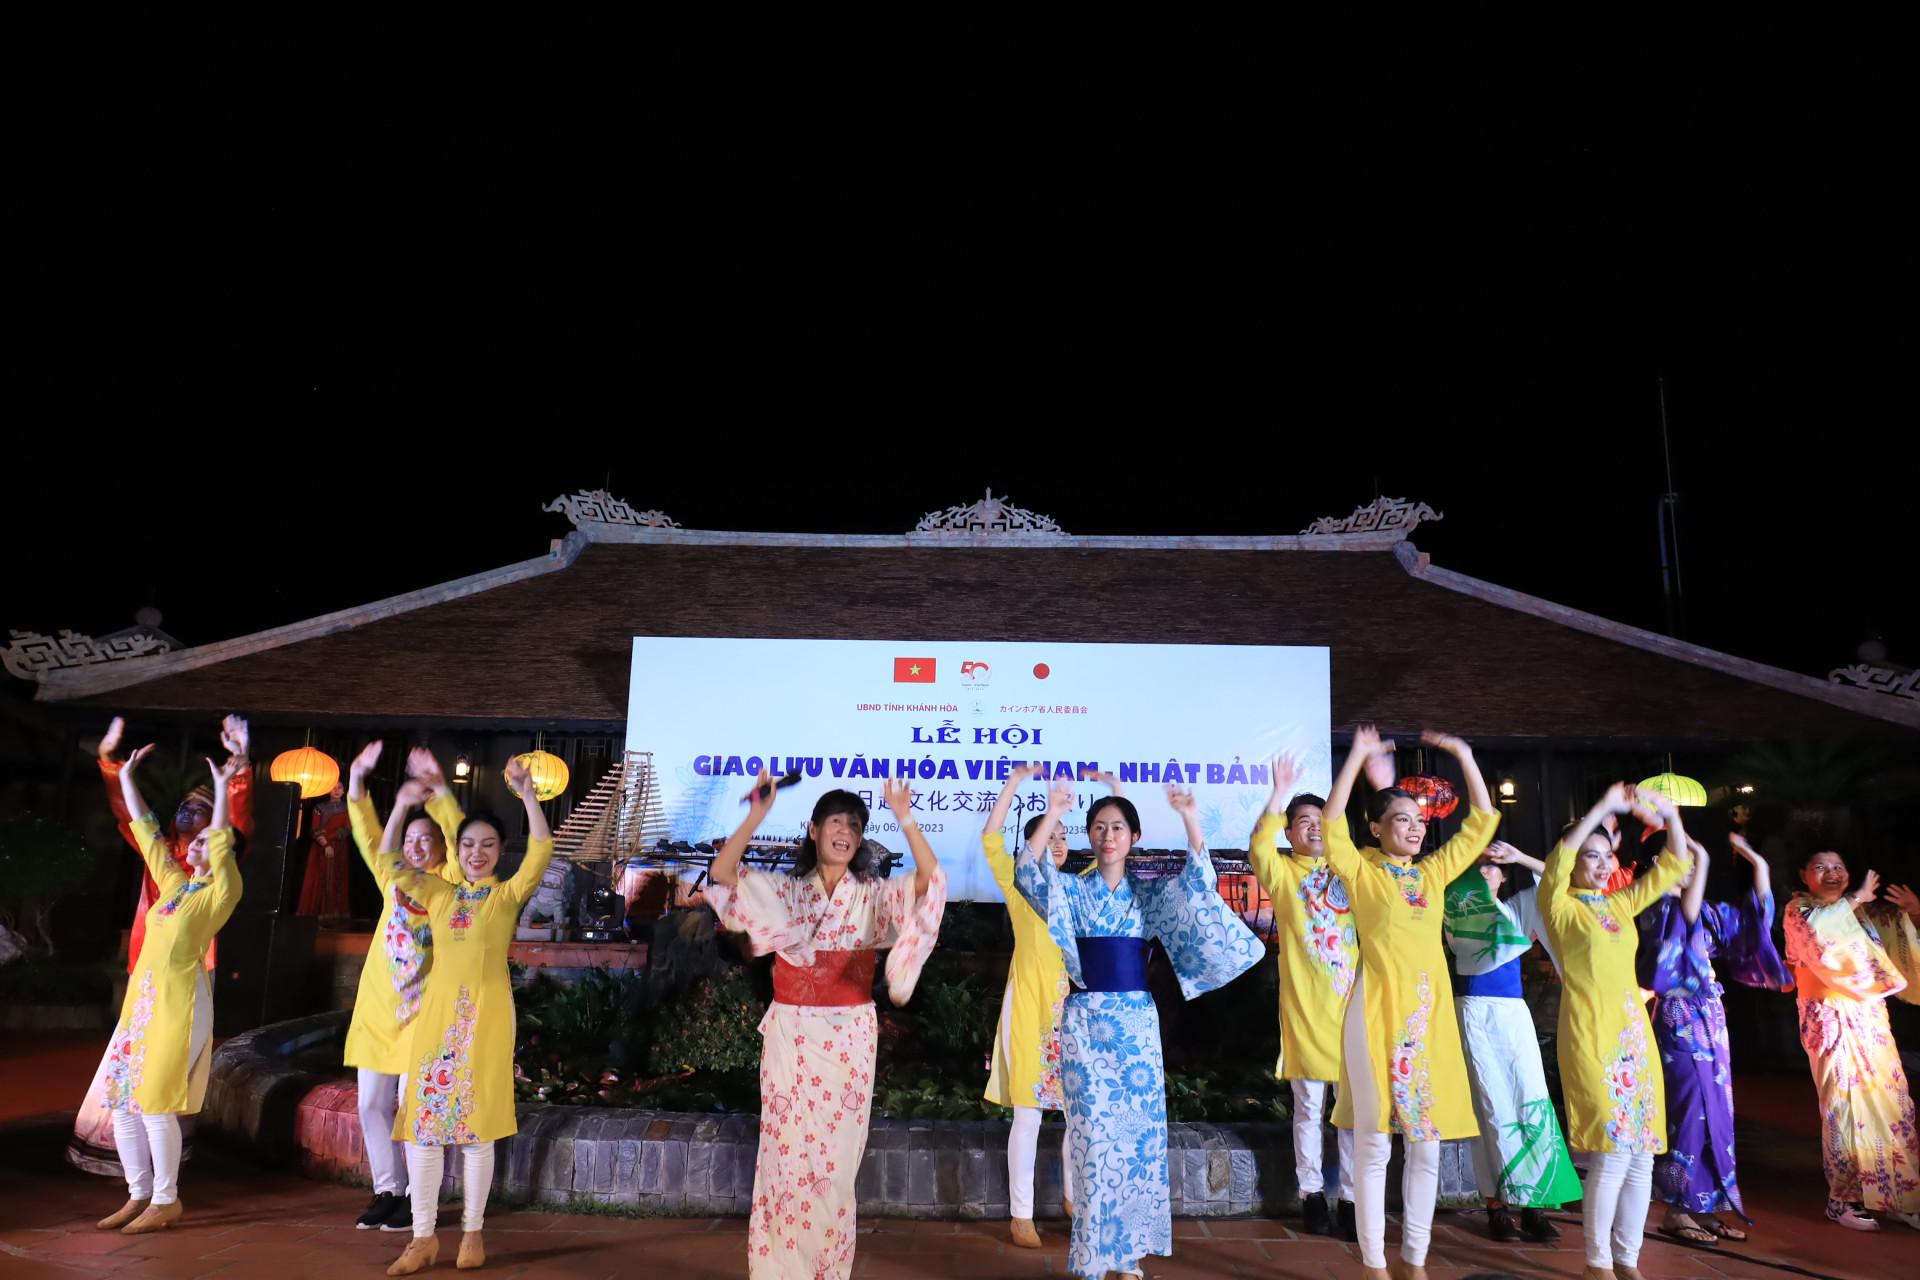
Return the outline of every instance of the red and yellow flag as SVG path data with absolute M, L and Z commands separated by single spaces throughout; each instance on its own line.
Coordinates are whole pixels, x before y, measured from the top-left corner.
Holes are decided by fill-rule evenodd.
M 895 657 L 894 662 L 894 683 L 935 683 L 935 660 L 931 658 L 907 658 Z

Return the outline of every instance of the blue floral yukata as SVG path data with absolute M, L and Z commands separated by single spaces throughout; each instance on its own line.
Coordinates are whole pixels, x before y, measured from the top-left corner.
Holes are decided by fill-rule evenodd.
M 1153 999 L 1141 982 L 1138 990 L 1089 990 L 1081 939 L 1159 939 L 1188 999 L 1216 989 L 1262 960 L 1265 946 L 1221 900 L 1211 859 L 1204 849 L 1191 851 L 1179 876 L 1149 880 L 1129 873 L 1111 890 L 1097 870 L 1075 877 L 1058 872 L 1051 858 L 1022 847 L 1016 869 L 1016 889 L 1046 922 L 1075 988 L 1067 998 L 1061 1025 L 1061 1087 L 1065 1102 L 1067 1194 L 1075 1206 L 1068 1268 L 1077 1275 L 1099 1279 L 1108 1271 L 1135 1270 L 1144 1256 L 1172 1253 L 1165 1088 L 1160 1025 Z

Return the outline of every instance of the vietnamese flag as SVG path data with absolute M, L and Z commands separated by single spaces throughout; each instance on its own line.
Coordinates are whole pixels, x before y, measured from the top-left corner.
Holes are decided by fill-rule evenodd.
M 897 683 L 935 683 L 935 660 L 931 658 L 903 658 L 895 657 L 894 662 L 894 671 L 893 680 Z

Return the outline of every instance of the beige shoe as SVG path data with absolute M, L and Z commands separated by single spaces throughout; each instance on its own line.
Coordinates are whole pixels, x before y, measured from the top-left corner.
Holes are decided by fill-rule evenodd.
M 1588 1265 L 1583 1267 L 1581 1280 L 1617 1280 L 1611 1268 L 1600 1268 Z
M 1363 1265 L 1360 1269 L 1364 1280 L 1392 1280 L 1390 1273 L 1387 1268 L 1376 1268 Z
M 1412 1264 L 1399 1257 L 1389 1258 L 1388 1271 L 1393 1280 L 1428 1280 L 1427 1272 L 1423 1264 Z
M 1033 1249 L 1042 1248 L 1042 1243 L 1031 1218 L 1012 1218 L 1010 1222 L 1010 1234 L 1012 1243 L 1019 1247 Z
M 456 1261 L 456 1268 L 461 1269 L 477 1269 L 484 1265 L 486 1258 L 481 1231 L 468 1231 L 463 1233 Z
M 122 1208 L 97 1223 L 98 1230 L 118 1230 L 139 1216 L 149 1205 L 149 1200 L 136 1200 L 130 1199 Z
M 414 1274 L 437 1262 L 438 1244 L 437 1235 L 423 1237 L 412 1237 L 400 1257 L 388 1267 L 386 1274 L 390 1276 L 405 1276 Z
M 1634 1265 L 1615 1263 L 1612 1269 L 1617 1280 L 1643 1280 L 1642 1274 L 1638 1267 Z
M 183 1214 L 183 1205 L 177 1200 L 165 1205 L 149 1203 L 145 1210 L 120 1230 L 122 1234 L 136 1235 L 164 1230 Z

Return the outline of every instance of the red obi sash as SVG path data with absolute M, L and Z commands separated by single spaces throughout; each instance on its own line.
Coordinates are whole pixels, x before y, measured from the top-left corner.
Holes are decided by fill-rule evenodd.
M 844 951 L 816 950 L 813 965 L 805 967 L 793 965 L 782 957 L 776 956 L 773 973 L 775 1002 L 796 1006 L 841 1007 L 872 1003 L 876 953 L 872 948 Z

